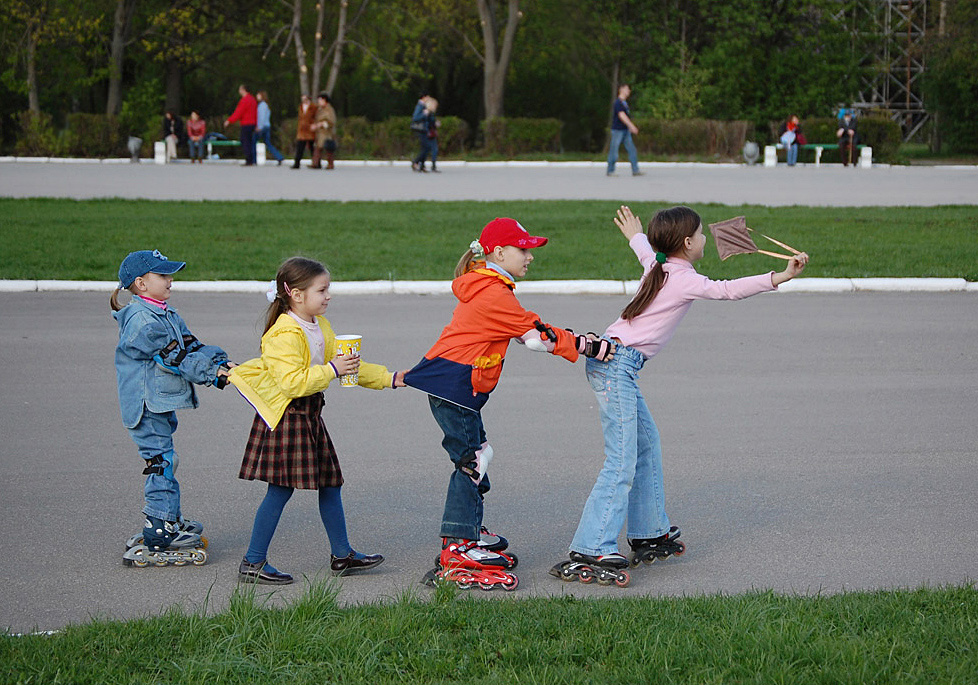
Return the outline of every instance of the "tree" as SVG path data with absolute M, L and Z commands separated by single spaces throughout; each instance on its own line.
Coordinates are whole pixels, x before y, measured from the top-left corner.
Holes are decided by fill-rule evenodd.
M 978 69 L 978 0 L 945 0 L 944 7 L 944 31 L 938 30 L 937 36 L 930 41 L 926 79 L 926 91 L 929 104 L 935 108 L 938 118 L 937 122 L 938 148 L 943 140 L 956 152 L 978 152 Z
M 125 48 L 129 45 L 132 22 L 137 0 L 117 0 L 113 20 L 113 28 L 110 45 L 108 90 L 105 110 L 107 115 L 118 115 L 122 104 L 122 74 L 124 63 Z
M 486 119 L 503 116 L 505 84 L 515 41 L 516 32 L 522 13 L 519 8 L 519 0 L 506 0 L 505 24 L 500 27 L 500 3 L 495 0 L 476 0 L 481 27 L 483 50 L 481 54 L 484 77 L 484 102 Z M 502 34 L 500 41 L 500 30 Z

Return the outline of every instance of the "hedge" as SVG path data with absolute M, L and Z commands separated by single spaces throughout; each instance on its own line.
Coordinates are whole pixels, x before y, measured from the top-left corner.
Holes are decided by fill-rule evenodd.
M 640 133 L 633 138 L 640 153 L 656 155 L 708 155 L 729 158 L 739 157 L 746 139 L 747 133 L 752 125 L 746 121 L 727 121 L 700 119 L 669 120 L 645 118 L 632 118 Z
M 483 139 L 483 146 L 486 153 L 514 156 L 520 153 L 549 152 L 557 153 L 562 152 L 560 134 L 563 122 L 555 118 L 546 118 L 540 119 L 495 117 L 481 122 L 480 129 Z

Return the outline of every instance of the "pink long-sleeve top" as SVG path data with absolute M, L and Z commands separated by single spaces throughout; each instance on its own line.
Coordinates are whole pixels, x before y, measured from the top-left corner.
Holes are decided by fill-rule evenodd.
M 772 272 L 731 280 L 715 281 L 697 273 L 691 263 L 681 259 L 671 257 L 661 266 L 668 275 L 662 288 L 647 308 L 629 322 L 619 317 L 605 332 L 606 337 L 619 339 L 623 344 L 639 351 L 648 358 L 652 357 L 669 341 L 694 300 L 740 300 L 762 292 L 777 290 L 772 283 Z M 655 264 L 655 253 L 645 233 L 639 233 L 628 242 L 647 274 Z

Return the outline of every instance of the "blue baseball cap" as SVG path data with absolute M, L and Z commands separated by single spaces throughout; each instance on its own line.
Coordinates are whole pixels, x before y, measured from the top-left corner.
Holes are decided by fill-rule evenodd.
M 173 274 L 183 268 L 186 264 L 185 262 L 171 261 L 157 250 L 143 250 L 129 253 L 123 261 L 119 270 L 119 279 L 121 288 L 129 288 L 137 277 L 150 273 L 155 273 L 165 275 Z

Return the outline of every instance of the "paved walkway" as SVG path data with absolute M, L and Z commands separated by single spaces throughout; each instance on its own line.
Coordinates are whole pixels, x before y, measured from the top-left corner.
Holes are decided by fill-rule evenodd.
M 696 303 L 669 347 L 645 368 L 642 384 L 664 439 L 668 512 L 690 546 L 687 556 L 636 570 L 627 590 L 563 584 L 546 572 L 564 554 L 602 458 L 596 409 L 581 366 L 513 348 L 502 383 L 483 413 L 496 456 L 485 522 L 511 538 L 520 557 L 521 595 L 631 596 L 733 593 L 756 589 L 805 593 L 963 583 L 976 578 L 978 445 L 978 302 L 972 293 L 851 293 L 844 294 L 778 293 L 735 303 Z M 0 627 L 17 632 L 54 629 L 90 618 L 156 615 L 170 605 L 218 610 L 227 604 L 263 486 L 236 478 L 252 411 L 234 391 L 203 390 L 201 409 L 182 413 L 176 437 L 186 513 L 206 523 L 211 557 L 206 567 L 128 569 L 120 564 L 122 541 L 141 526 L 141 463 L 119 419 L 111 354 L 117 339 L 105 292 L 0 292 L 0 537 L 4 549 L 0 573 Z M 600 169 L 448 168 L 439 176 L 412 174 L 404 168 L 341 167 L 335 175 L 270 168 L 0 163 L 0 195 L 150 196 L 160 190 L 180 196 L 196 179 L 217 196 L 232 196 L 245 181 L 262 198 L 321 192 L 435 199 L 450 185 L 467 197 L 526 194 L 592 197 L 593 187 L 621 199 L 662 197 L 672 201 L 717 201 L 714 191 L 754 203 L 788 178 L 798 203 L 841 202 L 852 195 L 835 191 L 860 182 L 907 202 L 928 186 L 945 201 L 974 203 L 974 170 L 842 169 L 655 168 L 646 177 L 606 179 Z M 387 392 L 330 388 L 325 413 L 347 479 L 344 495 L 352 541 L 360 550 L 385 553 L 389 560 L 374 572 L 341 580 L 341 602 L 366 602 L 423 590 L 416 582 L 431 564 L 449 467 L 423 395 L 409 389 Z M 421 357 L 449 317 L 454 301 L 445 295 L 336 295 L 328 314 L 338 331 L 364 334 L 365 358 L 403 369 Z M 237 361 L 256 354 L 262 294 L 193 293 L 176 287 L 173 301 L 201 339 L 223 345 Z M 287 508 L 270 553 L 273 563 L 303 578 L 321 575 L 329 557 L 312 494 L 299 492 Z M 598 329 L 612 320 L 627 298 L 621 294 L 558 296 L 526 293 L 522 302 L 554 322 L 581 330 Z M 287 601 L 303 592 L 304 581 L 273 593 L 271 602 Z M 686 173 L 690 191 L 670 184 Z M 902 173 L 904 188 L 886 185 Z
M 645 164 L 645 176 L 633 177 L 626 171 L 613 178 L 605 177 L 603 164 L 442 163 L 443 174 L 413 174 L 407 163 L 379 164 L 341 162 L 333 172 L 272 166 L 246 168 L 230 163 L 197 165 L 181 164 L 13 163 L 0 163 L 0 196 L 27 197 L 188 199 L 193 200 L 424 200 L 591 199 L 685 203 L 714 202 L 728 204 L 839 206 L 929 206 L 945 204 L 978 204 L 978 167 L 878 167 L 863 169 L 833 165 L 766 168 L 761 166 L 692 164 Z

